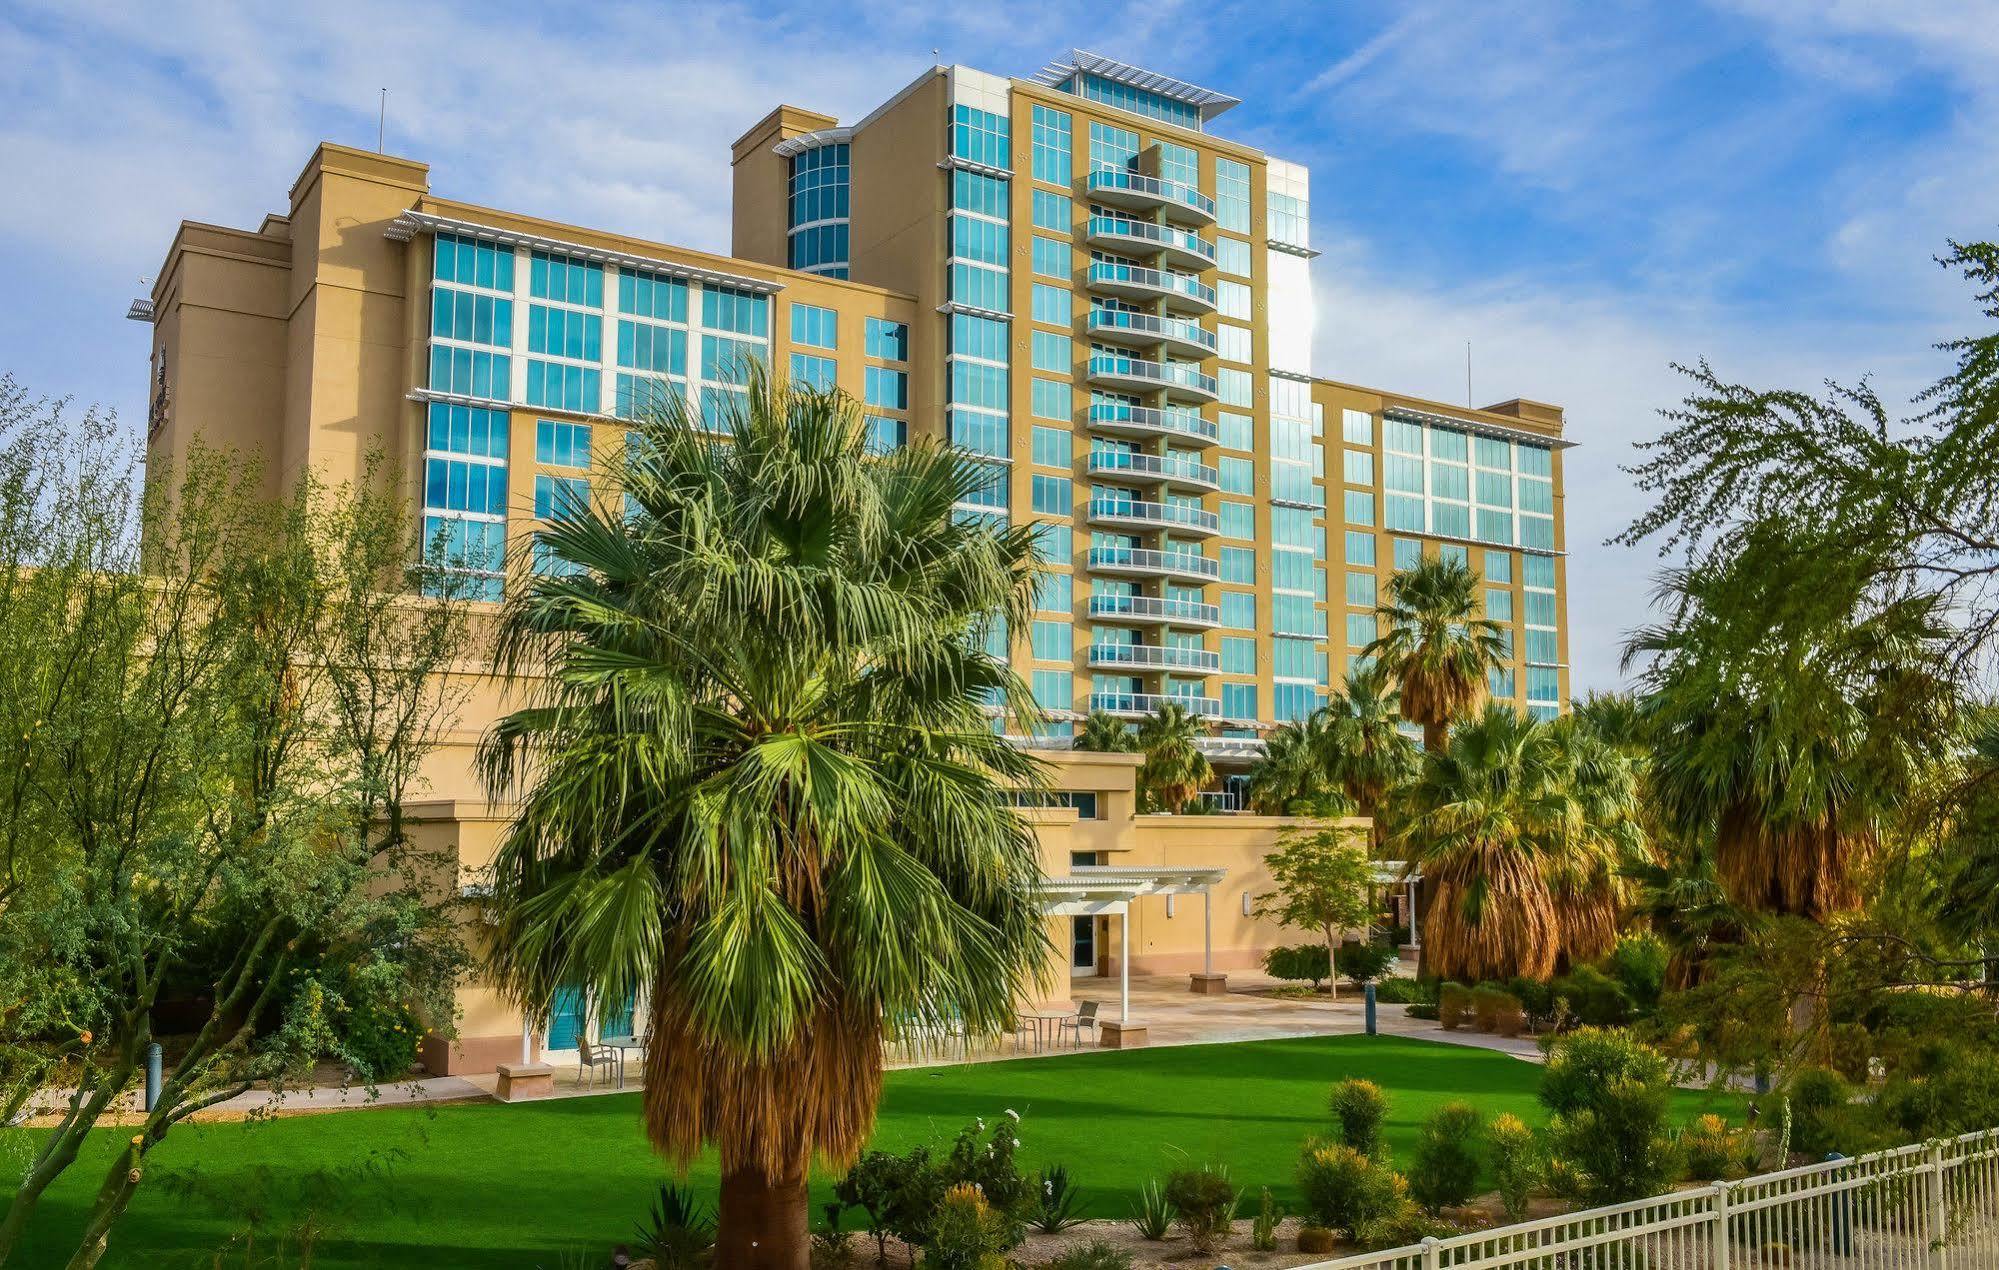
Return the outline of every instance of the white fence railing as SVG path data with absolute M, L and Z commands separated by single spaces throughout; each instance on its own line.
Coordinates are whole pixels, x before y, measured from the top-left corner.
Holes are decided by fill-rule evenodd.
M 1999 1128 L 1950 1140 L 1815 1164 L 1727 1183 L 1314 1264 L 1309 1270 L 1819 1270 L 1989 1270 L 1999 1266 Z

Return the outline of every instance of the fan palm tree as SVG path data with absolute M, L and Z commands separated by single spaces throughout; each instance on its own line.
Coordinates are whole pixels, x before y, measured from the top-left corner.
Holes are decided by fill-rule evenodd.
M 1362 651 L 1385 666 L 1397 683 L 1402 716 L 1421 727 L 1425 749 L 1442 749 L 1451 724 L 1477 710 L 1486 695 L 1490 671 L 1507 663 L 1507 643 L 1501 627 L 1484 617 L 1477 574 L 1461 561 L 1434 556 L 1394 575 L 1389 586 L 1389 602 L 1377 610 L 1385 631 Z
M 1384 821 L 1390 792 L 1414 776 L 1418 768 L 1418 750 L 1412 739 L 1400 728 L 1401 716 L 1394 676 L 1378 662 L 1365 662 L 1349 675 L 1345 687 L 1332 695 L 1323 711 L 1325 726 L 1319 736 L 1321 766 L 1344 792 L 1358 813 L 1372 820 L 1371 840 L 1374 856 L 1382 856 L 1387 831 Z
M 1139 724 L 1136 739 L 1137 750 L 1145 756 L 1136 779 L 1149 811 L 1176 812 L 1197 796 L 1214 778 L 1213 766 L 1198 745 L 1206 731 L 1200 719 L 1177 702 L 1167 701 Z
M 1110 753 L 1132 753 L 1138 750 L 1137 739 L 1126 722 L 1103 710 L 1092 710 L 1086 717 L 1074 740 L 1072 748 L 1079 751 Z
M 1268 733 L 1264 739 L 1265 751 L 1250 770 L 1246 795 L 1251 810 L 1270 815 L 1292 814 L 1326 816 L 1347 814 L 1353 806 L 1328 774 L 1323 761 L 1329 749 L 1326 735 L 1330 724 L 1323 708 L 1303 720 L 1286 723 Z
M 1563 930 L 1547 867 L 1563 850 L 1563 835 L 1572 829 L 1574 805 L 1563 787 L 1562 755 L 1551 728 L 1495 703 L 1453 731 L 1449 745 L 1425 751 L 1422 772 L 1409 791 L 1410 810 L 1400 835 L 1420 868 L 1430 898 L 1422 930 L 1429 974 L 1470 982 L 1523 975 L 1543 980 L 1554 971 L 1563 945 Z
M 1748 535 L 1737 556 L 1669 574 L 1662 593 L 1673 613 L 1670 622 L 1640 631 L 1626 648 L 1625 662 L 1647 661 L 1640 681 L 1654 751 L 1648 780 L 1668 829 L 1689 840 L 1711 842 L 1716 875 L 1730 900 L 1745 911 L 1819 919 L 1859 903 L 1852 881 L 1892 817 L 1945 755 L 1938 739 L 1953 734 L 1956 690 L 1945 652 L 1949 634 L 1934 597 L 1889 591 L 1879 579 L 1891 572 L 1854 547 L 1802 538 L 1794 528 L 1765 527 Z M 1797 560 L 1813 560 L 1813 586 L 1799 586 Z
M 1045 963 L 1047 940 L 1034 897 L 1041 878 L 1035 838 L 1000 794 L 1039 781 L 1039 764 L 992 732 L 984 707 L 994 699 L 1033 714 L 1019 677 L 979 650 L 975 634 L 998 615 L 1019 630 L 1030 614 L 1036 560 L 1032 528 L 955 521 L 950 510 L 981 478 L 962 456 L 928 443 L 870 457 L 855 403 L 837 393 L 776 384 L 758 370 L 720 437 L 682 400 L 640 420 L 616 473 L 623 495 L 565 509 L 540 534 L 541 549 L 565 565 L 524 578 L 500 619 L 499 666 L 537 693 L 484 738 L 480 767 L 493 797 L 519 806 L 497 852 L 490 969 L 506 994 L 535 1017 L 566 987 L 612 1002 L 650 993 L 643 1122 L 654 1147 L 683 1165 L 711 1146 L 721 1157 L 719 1264 L 803 1270 L 807 1263 L 806 1177 L 815 1156 L 835 1165 L 853 1159 L 872 1132 L 886 1035 L 910 1020 L 952 1018 L 976 1036 L 1010 1028 L 1018 995 Z
M 1548 858 L 1546 870 L 1561 932 L 1560 963 L 1564 966 L 1595 960 L 1612 951 L 1623 929 L 1628 871 L 1648 861 L 1640 818 L 1639 765 L 1604 729 L 1616 725 L 1601 705 L 1586 711 L 1579 709 L 1547 725 L 1557 753 L 1559 790 L 1573 805 L 1573 813 L 1561 819 L 1559 837 Z

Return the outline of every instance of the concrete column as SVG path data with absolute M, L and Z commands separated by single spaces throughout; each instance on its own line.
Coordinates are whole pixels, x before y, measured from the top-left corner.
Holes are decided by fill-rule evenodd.
M 1412 879 L 1405 882 L 1405 891 L 1409 916 L 1410 940 L 1411 947 L 1421 949 L 1420 933 L 1418 927 L 1416 890 L 1417 882 Z
M 1131 902 L 1127 901 L 1123 908 L 1120 919 L 1120 989 L 1121 993 L 1120 1016 L 1120 1023 L 1129 1022 L 1129 965 L 1131 957 L 1129 927 Z
M 1203 975 L 1213 976 L 1212 953 L 1212 900 L 1211 889 L 1205 887 L 1202 892 L 1204 904 L 1204 958 Z

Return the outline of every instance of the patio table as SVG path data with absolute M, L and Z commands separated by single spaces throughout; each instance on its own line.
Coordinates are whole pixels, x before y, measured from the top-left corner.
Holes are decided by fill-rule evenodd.
M 617 1067 L 617 1081 L 619 1089 L 625 1088 L 625 1054 L 627 1050 L 636 1052 L 643 1056 L 644 1040 L 631 1035 L 609 1035 L 600 1037 L 597 1043 L 603 1047 L 617 1051 L 619 1056 Z
M 1033 1011 L 1019 1016 L 1023 1021 L 1031 1024 L 1035 1040 L 1035 1050 L 1037 1054 L 1047 1047 L 1047 1043 L 1059 1032 L 1060 1022 L 1075 1017 L 1074 1012 Z

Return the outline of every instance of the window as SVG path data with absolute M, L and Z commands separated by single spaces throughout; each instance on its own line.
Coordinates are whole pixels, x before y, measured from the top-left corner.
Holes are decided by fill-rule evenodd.
M 434 457 L 426 459 L 425 508 L 497 516 L 504 515 L 506 507 L 507 469 L 502 465 Z
M 794 302 L 790 307 L 791 315 L 791 341 L 795 344 L 828 349 L 837 349 L 837 315 L 834 310 Z
M 873 366 L 866 366 L 864 381 L 864 399 L 868 404 L 888 409 L 906 410 L 908 406 L 908 376 L 906 372 Z
M 1036 234 L 1032 241 L 1032 269 L 1037 274 L 1068 279 L 1071 275 L 1071 253 L 1068 243 Z
M 431 402 L 428 415 L 427 449 L 504 460 L 508 455 L 508 415 L 503 411 Z
M 1255 597 L 1253 593 L 1223 591 L 1220 596 L 1220 613 L 1222 625 L 1238 629 L 1255 630 Z
M 728 331 L 757 338 L 768 338 L 770 301 L 767 297 L 716 285 L 704 285 L 702 292 L 702 325 L 707 328 Z
M 1072 534 L 1069 526 L 1052 523 L 1043 523 L 1034 527 L 1037 545 L 1044 561 L 1049 563 L 1070 564 L 1072 560 Z
M 1224 158 L 1216 158 L 1216 199 L 1217 221 L 1220 228 L 1245 235 L 1250 232 L 1250 170 L 1247 164 Z
M 512 340 L 513 306 L 511 299 L 440 286 L 432 291 L 432 337 L 502 348 L 510 347 Z
M 1224 360 L 1246 363 L 1252 362 L 1252 332 L 1248 328 L 1220 322 L 1217 327 L 1217 355 Z
M 646 322 L 621 319 L 618 324 L 616 359 L 619 366 L 648 373 L 679 377 L 686 375 L 688 333 L 683 329 Z
M 1370 613 L 1347 613 L 1346 618 L 1346 641 L 1348 648 L 1357 650 L 1365 648 L 1377 638 L 1379 625 L 1377 617 Z
M 1031 478 L 1032 510 L 1037 514 L 1067 517 L 1073 513 L 1072 482 L 1070 478 L 1036 474 Z
M 1512 699 L 1516 695 L 1514 671 L 1510 668 L 1490 667 L 1488 674 L 1488 691 L 1492 697 L 1503 700 Z
M 1007 116 L 986 111 L 962 104 L 955 104 L 953 108 L 952 151 L 954 156 L 991 168 L 1010 170 L 1010 122 Z
M 1215 244 L 1217 251 L 1217 267 L 1221 272 L 1247 278 L 1252 276 L 1252 253 L 1250 244 L 1243 240 L 1224 236 L 1216 239 Z
M 1372 447 L 1373 442 L 1373 416 L 1365 412 L 1348 409 L 1342 409 L 1343 436 L 1345 441 L 1350 444 Z
M 1037 370 L 1066 374 L 1071 371 L 1073 359 L 1071 336 L 1036 330 L 1032 332 L 1030 344 L 1032 367 Z
M 1069 430 L 1033 425 L 1031 437 L 1032 461 L 1038 465 L 1070 469 L 1073 464 L 1073 435 Z
M 819 389 L 831 389 L 835 383 L 836 361 L 831 358 L 793 352 L 790 362 L 790 374 L 793 382 Z
M 1073 319 L 1073 298 L 1070 290 L 1035 281 L 1032 285 L 1030 313 L 1034 321 L 1058 326 L 1069 327 Z
M 1221 401 L 1227 404 L 1247 407 L 1253 403 L 1252 374 L 1244 370 L 1224 366 L 1218 367 L 1216 376 L 1218 391 Z
M 1064 381 L 1035 378 L 1031 384 L 1031 410 L 1036 417 L 1068 421 L 1072 416 L 1070 384 Z
M 1320 696 L 1314 685 L 1280 682 L 1274 685 L 1274 717 L 1280 721 L 1296 721 L 1308 718 L 1321 706 Z
M 1039 611 L 1070 613 L 1074 607 L 1074 576 L 1066 573 L 1043 573 L 1037 582 L 1035 607 Z
M 1223 683 L 1221 687 L 1220 705 L 1222 717 L 1233 720 L 1252 721 L 1258 719 L 1257 706 L 1257 684 Z
M 904 420 L 880 416 L 870 415 L 865 417 L 866 431 L 866 448 L 870 453 L 885 454 L 906 444 L 908 423 Z
M 1068 187 L 1073 182 L 1072 125 L 1070 114 L 1037 104 L 1032 107 L 1032 137 L 1031 170 L 1034 179 Z
M 1220 643 L 1220 667 L 1223 672 L 1237 674 L 1254 674 L 1256 670 L 1256 641 L 1253 637 L 1223 636 Z
M 1555 563 L 1552 558 L 1543 556 L 1525 556 L 1522 561 L 1524 584 L 1531 588 L 1552 590 L 1555 586 Z
M 1484 576 L 1489 582 L 1507 583 L 1512 581 L 1512 558 L 1507 552 L 1488 551 L 1484 553 Z
M 1004 271 L 966 262 L 953 262 L 950 267 L 950 297 L 953 302 L 973 308 L 996 312 L 1007 312 L 1009 307 L 1008 274 Z
M 514 253 L 512 248 L 440 232 L 435 238 L 434 278 L 439 281 L 509 293 L 514 290 Z
M 1344 454 L 1344 479 L 1348 484 L 1363 485 L 1372 485 L 1374 481 L 1374 456 L 1370 451 L 1350 449 L 1345 449 Z
M 1414 568 L 1422 561 L 1422 545 L 1419 540 L 1397 537 L 1392 540 L 1393 566 L 1398 571 Z
M 1489 587 L 1484 590 L 1485 617 L 1495 622 L 1511 622 L 1514 616 L 1513 601 L 1513 593 L 1509 589 L 1501 587 Z
M 1066 621 L 1035 620 L 1031 627 L 1031 654 L 1036 660 L 1069 662 L 1073 660 L 1073 623 Z
M 1250 496 L 1254 491 L 1254 465 L 1253 460 L 1224 455 L 1218 458 L 1219 484 L 1224 492 Z
M 1552 474 L 1552 451 L 1547 448 L 1522 442 L 1517 446 L 1518 468 L 1523 476 L 1542 478 L 1550 478 Z
M 1089 162 L 1092 170 L 1107 168 L 1121 170 L 1127 170 L 1139 152 L 1138 133 L 1092 120 L 1089 133 Z
M 908 328 L 906 324 L 870 316 L 866 321 L 865 351 L 868 357 L 891 361 L 908 361 Z
M 601 409 L 601 371 L 595 368 L 557 362 L 528 359 L 526 402 L 530 405 L 594 414 Z
M 1223 411 L 1218 414 L 1220 444 L 1226 448 L 1249 451 L 1254 449 L 1252 416 L 1229 411 Z
M 1031 193 L 1031 219 L 1034 227 L 1065 235 L 1071 233 L 1073 224 L 1072 200 L 1069 196 L 1035 188 Z
M 497 401 L 510 400 L 511 359 L 505 354 L 435 345 L 432 345 L 428 384 L 433 390 Z
M 1071 708 L 1073 701 L 1073 672 L 1036 669 L 1032 673 L 1031 680 L 1032 692 L 1036 702 L 1045 710 L 1066 710 Z
M 1007 361 L 1008 324 L 1001 321 L 962 313 L 953 315 L 951 321 L 951 354 L 957 357 L 970 357 L 1003 364 Z
M 1368 491 L 1349 490 L 1344 493 L 1344 518 L 1347 523 L 1370 526 L 1375 524 L 1375 514 L 1374 495 Z
M 1216 281 L 1217 307 L 1223 316 L 1247 322 L 1252 319 L 1252 294 L 1249 285 L 1223 278 Z
M 1226 536 L 1243 539 L 1253 539 L 1255 535 L 1255 504 L 1225 501 L 1219 506 L 1219 520 L 1220 532 Z
M 1345 577 L 1345 598 L 1348 605 L 1373 609 L 1377 603 L 1377 578 L 1373 572 L 1357 571 L 1349 570 Z
M 1376 540 L 1374 534 L 1355 531 L 1346 531 L 1345 536 L 1345 563 L 1352 565 L 1374 566 L 1376 562 Z
M 537 519 L 546 520 L 582 509 L 588 505 L 588 482 L 582 478 L 564 477 L 536 474 L 534 486 L 534 513 Z
M 1324 638 L 1325 632 L 1325 618 L 1311 596 L 1278 592 L 1272 596 L 1272 629 L 1274 633 L 1308 637 Z
M 1255 582 L 1256 554 L 1253 548 L 1222 546 L 1219 550 L 1221 580 L 1225 582 L 1247 584 Z
M 546 465 L 586 468 L 591 464 L 591 428 L 588 424 L 547 420 L 537 420 L 536 462 Z
M 951 257 L 996 266 L 1005 266 L 1008 260 L 1010 233 L 1007 224 L 965 215 L 955 215 L 951 217 L 952 235 Z
M 600 264 L 538 250 L 531 253 L 530 274 L 530 295 L 535 298 L 591 308 L 601 308 L 603 303 L 603 268 Z

